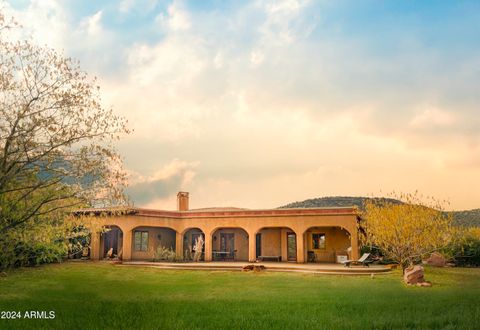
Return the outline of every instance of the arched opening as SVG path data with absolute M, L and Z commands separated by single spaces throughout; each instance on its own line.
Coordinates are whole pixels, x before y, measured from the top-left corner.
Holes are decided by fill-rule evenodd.
M 340 263 L 345 260 L 348 260 L 351 255 L 351 242 L 349 233 L 345 228 L 332 226 L 333 227 L 311 227 L 305 231 L 305 240 L 306 261 L 313 263 Z
M 256 259 L 259 261 L 297 261 L 297 256 L 296 235 L 293 230 L 287 227 L 266 227 L 259 230 L 256 234 Z
M 249 239 L 248 234 L 243 228 L 217 228 L 212 235 L 212 261 L 248 261 L 248 249 Z
M 93 253 L 89 250 L 91 249 L 92 234 L 90 229 L 83 225 L 77 225 L 72 230 L 73 235 L 68 238 L 68 259 L 80 259 L 85 260 L 90 258 Z
M 167 227 L 154 227 L 140 226 L 142 227 L 137 227 L 132 230 L 132 235 L 131 256 L 132 260 L 172 261 L 174 261 L 176 256 L 176 231 Z
M 109 226 L 104 227 L 105 230 L 101 233 L 100 248 L 100 254 L 102 259 L 122 259 L 123 251 L 122 249 L 123 245 L 123 231 L 118 226 L 113 225 Z
M 190 228 L 185 231 L 183 235 L 183 256 L 185 261 L 203 261 L 205 253 L 205 234 L 201 229 L 197 228 Z M 200 244 L 201 246 L 201 251 L 196 251 Z M 198 255 L 198 260 L 195 259 Z M 199 243 L 203 241 L 203 244 Z

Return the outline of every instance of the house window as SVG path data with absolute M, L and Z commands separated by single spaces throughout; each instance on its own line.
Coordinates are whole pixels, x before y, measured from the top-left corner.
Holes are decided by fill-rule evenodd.
M 312 237 L 313 249 L 325 249 L 325 234 L 319 234 L 315 233 L 311 235 L 313 236 Z
M 134 246 L 135 251 L 147 251 L 148 249 L 148 231 L 135 231 L 134 238 L 135 248 Z

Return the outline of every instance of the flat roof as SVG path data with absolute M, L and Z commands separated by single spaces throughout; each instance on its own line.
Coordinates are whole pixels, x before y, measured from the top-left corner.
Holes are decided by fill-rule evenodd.
M 241 217 L 264 216 L 270 216 L 321 215 L 358 215 L 357 207 L 350 207 L 295 208 L 263 209 L 218 208 L 212 208 L 196 209 L 184 211 L 176 211 L 149 209 L 132 207 L 98 208 L 88 208 L 72 211 L 76 215 L 131 215 L 153 217 L 180 218 L 205 217 Z

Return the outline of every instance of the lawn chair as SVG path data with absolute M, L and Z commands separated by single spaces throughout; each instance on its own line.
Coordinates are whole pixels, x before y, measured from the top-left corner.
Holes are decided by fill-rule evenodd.
M 364 253 L 360 259 L 356 260 L 347 260 L 342 262 L 346 267 L 350 267 L 352 265 L 360 265 L 369 267 L 369 264 L 373 262 L 373 260 L 369 260 L 370 253 Z
M 83 247 L 82 252 L 82 254 L 81 259 L 84 260 L 88 259 L 90 254 L 89 247 Z
M 113 252 L 113 248 L 111 248 L 107 251 L 106 255 L 107 259 L 112 259 L 114 257 Z

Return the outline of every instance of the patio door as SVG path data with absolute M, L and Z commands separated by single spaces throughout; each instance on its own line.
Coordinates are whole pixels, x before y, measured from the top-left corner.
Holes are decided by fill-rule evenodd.
M 296 237 L 296 234 L 293 232 L 288 232 L 287 235 L 287 257 L 288 261 L 296 261 L 297 259 Z
M 256 258 L 258 258 L 261 254 L 262 256 L 261 247 L 261 233 L 257 233 L 256 236 Z
M 113 254 L 118 254 L 118 240 L 119 230 L 115 228 L 103 234 L 104 242 L 104 250 L 103 252 L 105 257 L 107 253 L 110 249 L 113 249 Z
M 234 234 L 232 233 L 221 233 L 220 236 L 220 249 L 222 252 L 226 252 L 233 253 L 235 249 L 234 246 L 235 246 L 234 241 Z

